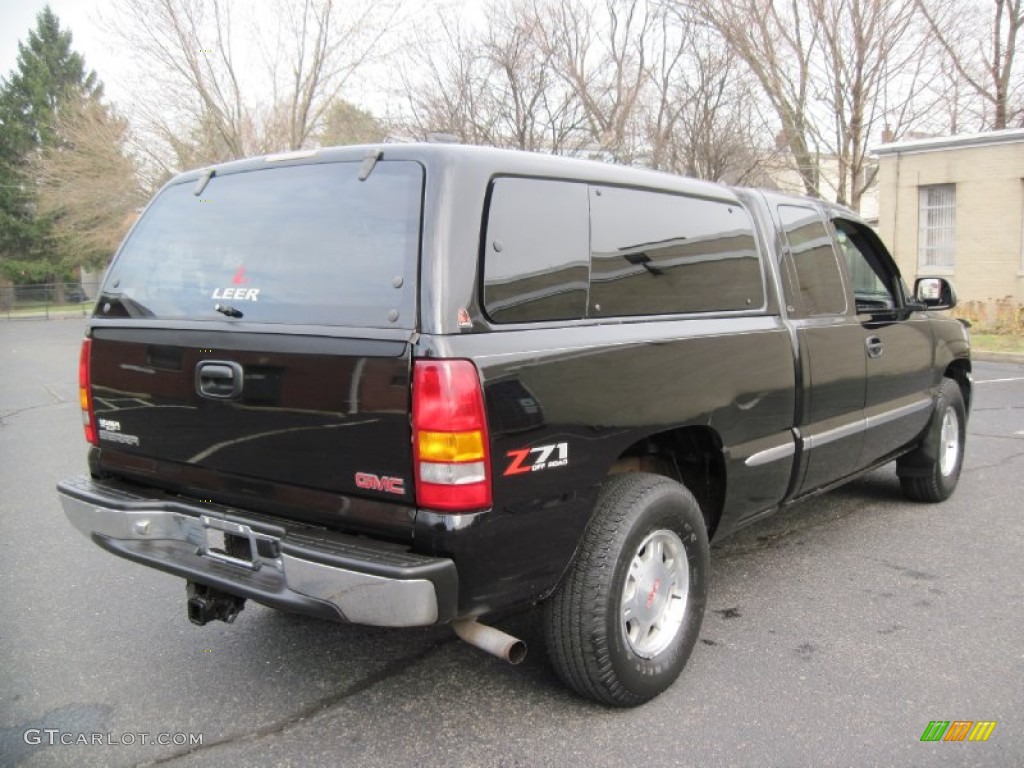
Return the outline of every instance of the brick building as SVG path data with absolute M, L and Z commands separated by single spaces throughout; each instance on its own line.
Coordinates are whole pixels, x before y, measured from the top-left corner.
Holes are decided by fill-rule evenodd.
M 878 184 L 879 204 L 878 230 L 896 258 L 908 282 L 921 275 L 946 276 L 952 280 L 962 304 L 970 304 L 991 322 L 998 307 L 1019 309 L 1024 300 L 1024 128 L 960 136 L 923 139 L 884 144 L 874 150 L 879 162 Z

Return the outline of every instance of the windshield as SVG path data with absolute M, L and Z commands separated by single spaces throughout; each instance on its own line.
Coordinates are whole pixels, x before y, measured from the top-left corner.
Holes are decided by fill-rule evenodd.
M 216 320 L 235 318 L 267 323 L 350 325 L 366 327 L 415 328 L 415 295 L 423 174 L 421 166 L 411 161 L 379 161 L 365 181 L 359 181 L 359 162 L 340 162 L 278 167 L 212 177 L 207 183 L 183 182 L 166 188 L 151 205 L 133 231 L 107 275 L 97 307 L 97 317 Z

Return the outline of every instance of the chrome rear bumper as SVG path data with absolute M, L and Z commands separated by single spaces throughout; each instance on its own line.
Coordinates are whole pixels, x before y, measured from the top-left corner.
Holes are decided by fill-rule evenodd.
M 422 556 L 395 545 L 339 534 L 315 527 L 210 504 L 196 505 L 159 492 L 144 495 L 117 481 L 101 481 L 82 476 L 59 483 L 57 488 L 65 513 L 74 526 L 100 546 L 117 555 L 211 587 L 275 607 L 360 624 L 395 627 L 428 625 L 451 620 L 456 615 L 457 577 L 452 560 Z

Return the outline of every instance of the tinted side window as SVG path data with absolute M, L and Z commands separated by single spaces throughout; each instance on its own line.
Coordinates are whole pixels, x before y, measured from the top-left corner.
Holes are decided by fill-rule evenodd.
M 894 310 L 897 305 L 894 283 L 894 274 L 888 268 L 874 236 L 866 227 L 855 222 L 841 219 L 833 219 L 837 241 L 847 263 L 858 311 Z
M 746 210 L 740 205 L 662 193 L 616 188 L 591 188 L 592 255 L 591 316 L 643 315 L 738 310 L 762 307 L 764 300 L 764 287 L 752 222 Z
M 805 314 L 809 316 L 843 314 L 846 310 L 846 296 L 839 265 L 830 235 L 822 219 L 813 208 L 803 206 L 779 205 L 778 212 L 790 250 L 798 281 Z
M 583 318 L 586 313 L 589 268 L 587 186 L 583 184 L 536 179 L 503 178 L 493 181 L 484 248 L 484 309 L 495 322 L 521 322 Z

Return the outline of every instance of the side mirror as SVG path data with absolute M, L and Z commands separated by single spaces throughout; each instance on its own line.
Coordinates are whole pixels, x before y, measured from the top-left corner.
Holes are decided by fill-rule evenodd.
M 915 280 L 914 297 L 929 310 L 948 310 L 956 306 L 957 300 L 953 287 L 945 278 L 932 278 L 926 277 Z

